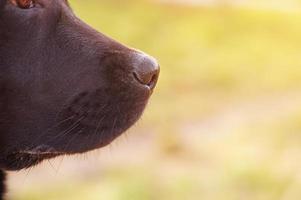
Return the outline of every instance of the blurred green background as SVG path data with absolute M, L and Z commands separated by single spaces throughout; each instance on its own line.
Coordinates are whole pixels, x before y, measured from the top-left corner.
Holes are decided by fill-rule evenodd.
M 144 116 L 135 127 L 108 147 L 85 155 L 51 160 L 36 168 L 19 173 L 11 174 L 9 198 L 13 200 L 187 200 L 299 200 L 301 196 L 301 1 L 287 0 L 269 1 L 239 0 L 159 1 L 127 0 L 70 0 L 71 5 L 80 18 L 98 30 L 128 45 L 145 51 L 158 59 L 162 67 L 160 81 Z

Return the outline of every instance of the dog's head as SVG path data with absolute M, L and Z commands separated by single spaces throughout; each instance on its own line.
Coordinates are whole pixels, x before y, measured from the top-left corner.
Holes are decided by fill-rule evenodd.
M 29 167 L 38 163 L 43 160 L 64 154 L 76 154 L 99 148 L 108 144 L 131 126 L 139 119 L 156 84 L 159 72 L 159 68 L 156 60 L 141 52 L 127 47 L 94 30 L 74 16 L 66 0 L 0 0 L 0 168 L 11 170 L 17 170 Z

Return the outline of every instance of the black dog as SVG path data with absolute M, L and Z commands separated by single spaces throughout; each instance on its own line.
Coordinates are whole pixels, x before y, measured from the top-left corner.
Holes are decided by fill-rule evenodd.
M 0 0 L 0 182 L 0 197 L 4 193 L 4 170 L 19 170 L 33 166 L 45 159 L 49 159 L 61 155 L 82 153 L 91 150 L 102 147 L 110 143 L 139 119 L 156 84 L 159 73 L 159 66 L 155 60 L 143 53 L 125 46 L 94 30 L 74 16 L 66 0 Z

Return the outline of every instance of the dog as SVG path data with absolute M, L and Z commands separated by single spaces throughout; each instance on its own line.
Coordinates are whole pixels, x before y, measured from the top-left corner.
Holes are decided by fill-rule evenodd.
M 44 160 L 63 155 L 70 155 L 82 153 L 106 146 L 128 129 L 140 118 L 156 85 L 160 69 L 156 59 L 140 51 L 127 47 L 95 30 L 76 17 L 66 0 L 0 0 L 0 172 L 0 196 L 4 196 L 5 184 L 4 186 L 5 171 L 15 171 L 25 169 L 36 165 Z

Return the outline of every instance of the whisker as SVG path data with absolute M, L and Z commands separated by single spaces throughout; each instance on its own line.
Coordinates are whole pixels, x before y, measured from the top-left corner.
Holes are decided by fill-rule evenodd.
M 49 159 L 47 159 L 48 164 L 49 164 L 54 172 L 56 172 L 56 171 L 53 165 Z
M 65 130 L 61 132 L 56 136 L 49 141 L 47 142 L 51 142 L 59 138 L 61 138 L 65 136 L 70 132 L 75 129 L 79 126 L 81 121 L 86 118 L 84 117 L 86 116 L 83 116 L 80 118 L 69 127 Z
M 73 119 L 76 116 L 74 115 L 72 116 L 71 116 L 61 121 L 49 128 L 44 132 L 39 135 L 34 141 L 33 140 L 31 145 L 29 145 L 28 149 L 30 149 L 34 148 L 34 144 L 44 136 L 48 133 L 55 128 L 56 128 L 66 122 Z

